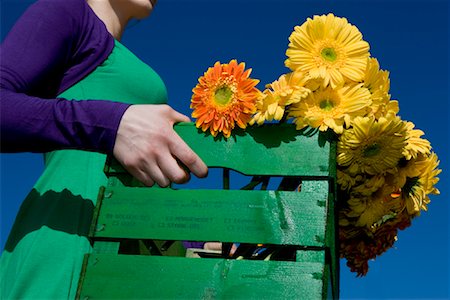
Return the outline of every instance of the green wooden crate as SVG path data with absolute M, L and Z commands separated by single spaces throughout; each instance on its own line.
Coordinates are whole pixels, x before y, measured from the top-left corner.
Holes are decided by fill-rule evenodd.
M 108 186 L 101 189 L 89 237 L 94 241 L 94 253 L 86 256 L 80 280 L 77 297 L 81 299 L 133 299 L 137 298 L 170 299 L 303 299 L 339 298 L 339 266 L 336 245 L 335 196 L 336 184 L 336 152 L 335 143 L 327 141 L 325 134 L 307 135 L 296 130 L 292 124 L 277 124 L 247 129 L 227 140 L 214 138 L 199 132 L 191 122 L 175 126 L 178 133 L 205 162 L 210 167 L 216 167 L 235 170 L 248 176 L 281 176 L 292 182 L 301 182 L 301 191 L 261 190 L 220 190 L 156 188 L 148 188 L 136 185 L 133 179 L 114 161 L 108 163 L 105 170 L 109 178 Z M 181 257 L 180 247 L 171 247 L 173 252 L 163 251 L 165 241 L 213 241 L 263 244 L 295 248 L 295 261 L 277 261 L 241 260 L 218 258 L 197 259 Z M 132 243 L 137 250 L 135 254 L 119 254 L 119 249 Z

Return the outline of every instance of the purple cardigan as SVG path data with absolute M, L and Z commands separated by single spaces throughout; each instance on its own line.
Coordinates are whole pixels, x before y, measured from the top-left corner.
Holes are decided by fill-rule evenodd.
M 14 26 L 1 45 L 0 56 L 0 94 L 1 152 L 43 152 L 61 149 L 77 149 L 108 153 L 112 153 L 119 123 L 123 114 L 130 105 L 116 102 L 95 100 L 71 101 L 55 97 L 91 72 L 108 57 L 114 46 L 114 40 L 107 30 L 105 25 L 95 14 L 84 0 L 39 0 L 31 5 Z
M 1 152 L 43 152 L 61 149 L 77 149 L 108 153 L 112 152 L 119 123 L 123 114 L 130 105 L 118 102 L 94 100 L 72 101 L 55 97 L 89 74 L 108 57 L 114 46 L 114 40 L 107 30 L 104 24 L 95 14 L 84 0 L 37 0 L 24 14 L 14 26 L 1 45 L 0 60 L 0 107 L 1 141 L 0 146 Z M 184 242 L 185 247 L 202 248 L 204 243 L 200 242 Z

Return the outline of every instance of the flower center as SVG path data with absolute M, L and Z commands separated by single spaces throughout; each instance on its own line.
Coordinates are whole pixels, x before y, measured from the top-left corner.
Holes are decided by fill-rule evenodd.
M 326 111 L 330 111 L 334 108 L 334 104 L 333 101 L 332 101 L 328 99 L 324 99 L 326 100 L 322 100 L 319 105 L 321 109 Z
M 364 156 L 367 157 L 371 157 L 377 155 L 380 151 L 381 147 L 376 143 L 369 145 L 368 146 L 364 148 L 363 153 Z
M 336 61 L 337 57 L 337 55 L 334 49 L 332 48 L 325 48 L 321 50 L 321 57 L 330 62 L 332 62 Z
M 215 102 L 220 105 L 223 106 L 227 105 L 230 101 L 232 97 L 233 92 L 232 91 L 228 86 L 222 86 L 215 91 L 214 98 Z

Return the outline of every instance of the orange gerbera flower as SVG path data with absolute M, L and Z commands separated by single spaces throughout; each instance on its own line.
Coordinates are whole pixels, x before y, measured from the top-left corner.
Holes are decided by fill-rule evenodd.
M 259 82 L 259 80 L 249 78 L 252 69 L 245 70 L 245 63 L 238 64 L 236 60 L 232 60 L 227 64 L 222 64 L 217 62 L 205 72 L 203 76 L 199 78 L 197 86 L 193 90 L 193 94 L 190 107 L 193 108 L 192 117 L 196 119 L 196 127 L 201 128 L 204 132 L 209 129 L 214 138 L 221 131 L 225 137 L 229 137 L 236 124 L 244 130 L 256 110 L 256 101 L 261 92 L 255 87 Z

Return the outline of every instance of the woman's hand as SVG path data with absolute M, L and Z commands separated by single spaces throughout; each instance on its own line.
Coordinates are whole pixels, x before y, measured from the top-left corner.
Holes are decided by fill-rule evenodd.
M 183 183 L 189 180 L 189 174 L 178 162 L 182 163 L 188 169 L 198 177 L 205 177 L 208 171 L 207 167 L 204 163 L 190 148 L 173 129 L 174 124 L 180 122 L 190 122 L 189 117 L 179 113 L 167 105 L 132 105 L 125 112 L 120 122 L 113 152 L 114 156 L 124 167 L 133 176 L 147 186 L 153 186 L 155 182 L 162 187 L 166 187 L 172 182 L 179 183 Z

